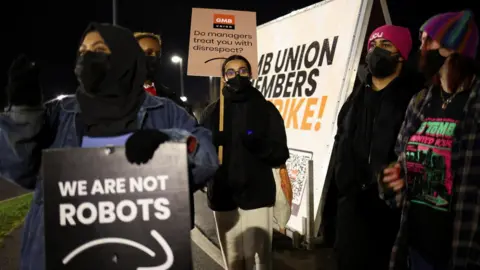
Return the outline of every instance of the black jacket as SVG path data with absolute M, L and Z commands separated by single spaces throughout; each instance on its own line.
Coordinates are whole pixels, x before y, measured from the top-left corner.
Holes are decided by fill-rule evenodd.
M 374 179 L 358 179 L 355 174 L 355 161 L 349 156 L 345 146 L 353 135 L 354 130 L 351 129 L 354 118 L 354 105 L 362 101 L 365 88 L 370 76 L 362 66 L 358 73 L 357 85 L 340 110 L 337 122 L 337 130 L 325 181 L 327 191 L 326 192 L 325 205 L 322 215 L 322 232 L 328 244 L 333 244 L 335 236 L 337 204 L 340 197 L 360 192 L 366 189 L 376 188 Z M 377 172 L 383 167 L 396 159 L 393 149 L 399 130 L 404 119 L 404 113 L 412 96 L 423 88 L 423 80 L 419 74 L 406 70 L 392 84 L 388 86 L 382 98 L 382 102 L 372 131 L 371 150 L 371 172 Z
M 239 208 L 247 210 L 273 206 L 275 201 L 276 192 L 272 169 L 284 164 L 289 157 L 284 122 L 276 107 L 262 96 L 260 92 L 252 87 L 251 95 L 248 100 L 240 102 L 230 102 L 225 98 L 224 132 L 219 133 L 219 101 L 208 106 L 199 122 L 212 131 L 214 146 L 223 145 L 223 162 L 213 180 L 208 183 L 207 191 L 210 208 L 215 211 L 229 211 Z
M 374 176 L 386 165 L 396 160 L 397 158 L 394 152 L 394 146 L 401 126 L 403 122 L 406 109 L 412 96 L 422 88 L 413 85 L 410 77 L 407 74 L 403 73 L 390 83 L 386 88 L 381 91 L 381 97 L 378 105 L 378 109 L 374 117 L 374 121 L 370 131 L 369 140 L 370 145 L 367 150 L 369 158 L 367 166 L 371 174 L 367 176 L 359 174 L 359 163 L 358 156 L 352 153 L 362 146 L 356 145 L 355 138 L 355 133 L 358 129 L 362 129 L 363 121 L 359 116 L 364 109 L 364 98 L 371 82 L 371 76 L 367 75 L 366 80 L 362 81 L 352 93 L 348 101 L 342 109 L 344 118 L 337 121 L 341 126 L 338 130 L 336 138 L 338 143 L 334 160 L 332 160 L 335 165 L 335 182 L 337 187 L 342 195 L 346 195 L 357 192 L 361 190 L 373 187 L 376 188 L 376 180 Z

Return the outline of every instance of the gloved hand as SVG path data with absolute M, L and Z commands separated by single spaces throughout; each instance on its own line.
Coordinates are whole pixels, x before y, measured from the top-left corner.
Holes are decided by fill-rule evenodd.
M 22 54 L 16 59 L 13 62 L 9 69 L 8 76 L 8 83 L 6 89 L 7 101 L 9 105 L 24 106 L 37 106 L 42 104 L 42 93 L 39 81 L 39 70 L 36 64 L 28 59 L 27 56 Z
M 147 130 L 140 130 L 131 135 L 127 141 L 125 146 L 126 156 L 128 161 L 133 164 L 138 164 L 138 165 L 147 163 L 153 156 L 158 147 L 163 143 L 170 139 L 168 135 L 158 130 L 149 129 Z

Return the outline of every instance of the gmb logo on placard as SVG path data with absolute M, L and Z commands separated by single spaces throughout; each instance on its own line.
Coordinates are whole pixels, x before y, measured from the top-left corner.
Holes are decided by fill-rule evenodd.
M 214 14 L 213 21 L 213 28 L 225 29 L 229 29 L 234 30 L 235 28 L 235 17 L 234 15 L 220 14 Z

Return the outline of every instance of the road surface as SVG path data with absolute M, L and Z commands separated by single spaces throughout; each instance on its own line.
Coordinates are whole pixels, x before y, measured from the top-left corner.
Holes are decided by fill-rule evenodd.
M 274 260 L 273 265 L 273 270 L 294 270 L 298 269 L 327 270 L 333 270 L 335 269 L 333 257 L 333 253 L 331 249 L 318 249 L 311 251 L 296 249 L 292 247 L 292 243 L 290 239 L 280 234 L 274 234 L 273 247 L 274 252 L 273 257 Z M 207 206 L 207 201 L 205 193 L 197 192 L 195 195 L 195 222 L 198 229 L 204 236 L 204 238 L 208 239 L 213 247 L 209 247 L 205 252 L 213 258 L 220 257 L 219 262 L 221 264 L 221 255 L 217 238 L 213 214 Z M 203 243 L 198 246 L 203 247 Z
M 20 187 L 5 180 L 0 178 L 0 201 L 24 194 L 24 193 L 28 192 L 28 191 Z

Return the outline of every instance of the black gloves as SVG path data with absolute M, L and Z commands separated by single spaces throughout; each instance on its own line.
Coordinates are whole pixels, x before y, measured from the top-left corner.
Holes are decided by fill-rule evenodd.
M 8 84 L 6 88 L 6 93 L 8 105 L 25 106 L 37 106 L 42 104 L 42 92 L 39 83 L 39 70 L 35 63 L 29 60 L 26 55 L 22 55 L 15 59 L 10 67 L 8 75 Z
M 158 147 L 163 143 L 169 140 L 169 136 L 166 134 L 158 130 L 140 130 L 131 135 L 127 141 L 125 147 L 126 154 L 127 160 L 131 163 L 140 165 L 148 162 L 153 156 Z

